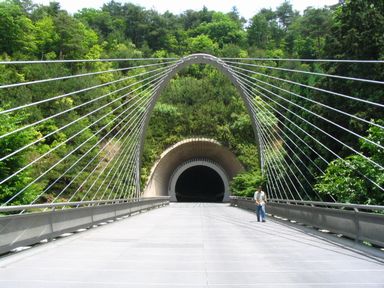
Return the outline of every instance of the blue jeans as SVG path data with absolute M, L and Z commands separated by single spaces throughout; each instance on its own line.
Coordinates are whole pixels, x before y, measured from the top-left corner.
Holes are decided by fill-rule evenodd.
M 261 205 L 257 205 L 256 207 L 256 211 L 257 221 L 261 221 L 259 220 L 265 221 L 266 214 L 265 211 L 265 204 Z

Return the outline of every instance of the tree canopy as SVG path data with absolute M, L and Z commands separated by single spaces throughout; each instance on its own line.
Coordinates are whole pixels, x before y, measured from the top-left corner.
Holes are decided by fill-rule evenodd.
M 178 15 L 168 12 L 162 13 L 130 3 L 108 2 L 99 9 L 85 8 L 72 15 L 61 8 L 59 2 L 52 2 L 48 5 L 35 4 L 29 0 L 0 0 L 0 59 L 9 60 L 102 59 L 100 58 L 180 57 L 193 53 L 203 52 L 222 57 L 240 57 L 326 59 L 384 59 L 384 2 L 380 0 L 348 0 L 331 7 L 317 8 L 309 7 L 301 14 L 286 0 L 275 9 L 262 9 L 250 19 L 242 18 L 235 7 L 227 13 L 212 11 L 205 7 L 199 11 L 187 10 Z M 142 171 L 142 185 L 144 185 L 153 164 L 165 148 L 187 137 L 202 136 L 216 139 L 234 151 L 248 172 L 235 178 L 232 187 L 233 193 L 250 196 L 253 188 L 266 180 L 261 175 L 250 117 L 235 89 L 223 75 L 206 65 L 193 65 L 182 71 L 171 82 L 155 107 L 146 137 Z M 383 204 L 382 191 L 352 168 L 357 166 L 378 183 L 384 183 L 384 172 L 371 166 L 366 159 L 346 149 L 331 139 L 321 140 L 344 158 L 336 160 L 332 153 L 323 149 L 315 140 L 303 137 L 308 144 L 322 152 L 329 165 L 302 143 L 294 143 L 310 157 L 297 164 L 290 159 L 287 144 L 276 143 L 281 155 L 292 168 L 292 174 L 300 166 L 306 174 L 296 176 L 311 196 L 319 193 L 325 198 L 332 196 L 339 201 Z M 106 133 L 98 134 L 97 130 L 113 118 L 113 114 L 94 126 L 88 127 L 101 112 L 79 121 L 77 127 L 67 128 L 7 160 L 0 162 L 0 174 L 2 179 L 82 129 L 87 132 L 55 151 L 34 169 L 28 169 L 0 188 L 0 202 L 4 202 L 52 163 L 79 145 L 87 137 L 94 136 L 90 142 L 74 153 L 62 167 L 79 158 Z M 10 91 L 0 90 L 1 110 L 80 89 L 84 84 L 97 85 L 131 74 L 120 72 L 112 75 L 98 75 L 91 78 L 75 79 L 30 87 L 19 87 Z M 122 67 L 120 63 L 106 63 L 70 65 L 64 63 L 55 65 L 48 69 L 43 65 L 15 67 L 0 65 L 0 83 L 5 84 Z M 70 109 L 96 97 L 95 92 L 87 91 L 80 97 L 66 97 L 45 105 L 33 107 L 19 113 L 12 113 L 0 116 L 2 134 L 47 117 L 63 108 Z M 262 64 L 286 68 L 327 73 L 378 80 L 384 80 L 384 71 L 381 66 L 338 62 L 321 63 L 279 62 L 267 61 Z M 103 103 L 99 102 L 70 112 L 66 117 L 58 117 L 13 136 L 0 139 L 0 153 L 4 155 L 51 132 L 77 118 L 100 107 Z M 382 89 L 373 84 L 351 82 L 295 74 L 290 76 L 290 80 L 380 103 L 383 99 Z M 383 123 L 384 113 L 382 108 L 371 109 L 366 105 L 318 93 L 286 83 L 283 87 L 301 95 L 376 123 Z M 384 133 L 378 127 L 359 123 L 350 118 L 339 116 L 323 107 L 314 107 L 313 102 L 290 97 L 297 106 L 290 104 L 290 108 L 313 122 L 311 114 L 299 110 L 296 106 L 314 109 L 325 118 L 351 129 L 379 143 L 384 143 Z M 317 126 L 384 166 L 383 152 L 370 146 L 369 142 L 358 141 L 347 133 L 337 133 L 326 121 L 317 121 Z M 301 127 L 296 127 L 289 122 L 295 117 L 289 113 L 286 118 L 276 115 L 263 119 L 273 131 L 284 131 L 283 139 L 288 144 L 291 133 L 301 134 L 300 128 L 310 129 L 310 125 L 303 123 Z M 13 204 L 28 203 L 58 178 L 54 170 L 43 182 L 29 187 L 22 196 L 14 200 Z M 85 169 L 79 177 L 77 168 L 56 183 L 60 189 L 72 181 L 80 185 L 91 171 Z M 60 197 L 68 201 L 72 192 L 69 188 L 62 196 L 53 193 L 38 201 L 45 201 Z M 105 156 L 96 149 L 80 161 L 85 164 L 91 158 Z M 266 75 L 286 79 L 286 74 L 271 69 Z M 288 104 L 282 100 L 277 100 L 278 104 L 265 101 L 272 106 Z M 103 88 L 105 93 L 113 91 L 116 86 Z M 326 172 L 321 174 L 311 163 L 315 164 Z M 116 102 L 109 111 L 123 102 L 116 98 Z M 312 131 L 318 138 L 323 137 L 319 131 Z M 264 80 L 263 76 L 254 76 Z

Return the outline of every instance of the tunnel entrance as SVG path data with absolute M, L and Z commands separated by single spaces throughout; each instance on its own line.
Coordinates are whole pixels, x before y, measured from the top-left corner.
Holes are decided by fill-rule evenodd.
M 176 198 L 178 202 L 223 202 L 225 192 L 225 188 L 223 180 L 221 176 L 213 169 L 209 167 L 201 165 L 196 165 L 198 166 L 193 166 L 187 169 L 178 177 L 175 188 Z
M 210 195 L 207 201 L 218 201 L 226 203 L 230 201 L 230 182 L 233 178 L 244 170 L 240 162 L 232 152 L 218 142 L 212 139 L 198 138 L 192 138 L 181 141 L 168 149 L 161 155 L 159 160 L 152 169 L 151 176 L 147 183 L 144 193 L 145 197 L 169 196 L 171 202 L 186 201 L 185 196 L 194 195 L 191 190 L 203 191 L 207 190 L 206 186 L 213 186 L 213 192 L 208 191 L 198 193 L 202 194 L 204 199 L 195 198 L 196 201 L 205 199 L 205 195 Z M 211 181 L 214 185 L 205 185 L 202 189 L 194 187 L 194 182 L 190 185 L 185 185 L 184 176 L 187 182 L 196 177 L 187 177 L 196 169 L 201 171 L 202 175 L 197 177 L 199 181 L 202 179 L 217 179 Z M 179 197 L 176 197 L 176 185 L 178 181 L 177 193 Z M 204 166 L 199 168 L 189 169 L 197 166 Z M 203 172 L 208 170 L 208 176 Z M 193 188 L 182 188 L 188 186 Z M 186 172 L 183 176 L 179 179 L 184 172 Z M 217 197 L 211 196 L 217 194 Z

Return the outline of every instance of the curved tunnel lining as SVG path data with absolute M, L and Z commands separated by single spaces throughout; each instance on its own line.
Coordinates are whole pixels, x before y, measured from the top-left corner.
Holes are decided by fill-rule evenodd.
M 217 185 L 223 185 L 223 192 L 215 192 L 216 200 L 214 200 L 208 196 L 200 195 L 203 197 L 200 197 L 201 201 L 212 202 L 225 202 L 229 201 L 229 182 L 228 177 L 222 168 L 217 164 L 212 161 L 201 159 L 198 160 L 195 160 L 186 162 L 182 164 L 178 167 L 170 178 L 168 191 L 171 198 L 170 200 L 174 202 L 179 201 L 193 201 L 192 199 L 188 200 L 186 198 L 180 197 L 180 191 L 177 191 L 178 180 L 180 180 L 180 177 L 183 178 L 183 174 L 188 173 L 188 170 L 194 167 L 205 166 L 203 167 L 209 168 L 202 174 L 208 175 L 210 174 L 209 170 L 213 170 L 214 173 L 221 178 L 221 182 L 219 184 L 217 178 L 215 181 Z M 198 188 L 200 185 L 195 185 L 191 189 L 191 191 L 187 192 L 188 196 L 192 190 Z M 201 175 L 201 171 L 197 173 Z M 199 199 L 198 197 L 194 199 Z M 196 193 L 199 194 L 199 192 Z

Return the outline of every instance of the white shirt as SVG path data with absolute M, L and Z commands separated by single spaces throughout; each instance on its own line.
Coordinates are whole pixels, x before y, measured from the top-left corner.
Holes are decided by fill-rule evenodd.
M 263 191 L 256 191 L 254 194 L 254 200 L 260 203 L 261 204 L 265 204 L 265 192 Z

